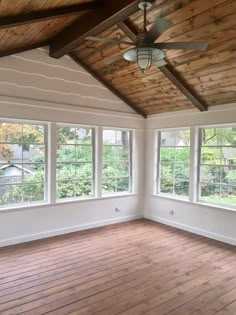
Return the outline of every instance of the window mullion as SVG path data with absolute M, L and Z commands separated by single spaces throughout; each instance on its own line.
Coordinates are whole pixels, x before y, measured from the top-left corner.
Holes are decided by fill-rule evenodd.
M 48 137 L 48 199 L 49 203 L 55 203 L 56 201 L 56 174 L 57 154 L 57 127 L 56 123 L 51 123 L 49 124 Z
M 198 189 L 199 179 L 198 181 L 199 173 L 199 150 L 200 142 L 199 129 L 196 127 L 192 127 L 191 130 L 190 152 L 190 176 L 189 191 L 190 195 L 189 196 L 189 200 L 192 202 L 196 202 L 198 198 Z
M 102 168 L 103 158 L 103 129 L 102 127 L 98 127 L 96 128 L 95 153 L 95 196 L 100 198 L 102 195 L 102 172 L 103 166 Z

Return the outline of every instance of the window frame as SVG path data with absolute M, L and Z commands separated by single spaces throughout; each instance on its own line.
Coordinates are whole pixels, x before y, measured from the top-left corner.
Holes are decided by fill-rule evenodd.
M 133 130 L 129 128 L 107 127 L 103 127 L 102 130 L 102 134 L 101 153 L 101 196 L 104 198 L 108 198 L 113 196 L 117 196 L 128 195 L 133 194 L 134 189 L 133 176 L 133 157 L 134 159 L 133 152 L 133 144 L 134 130 Z M 102 188 L 103 178 L 103 145 L 104 147 L 103 140 L 103 132 L 107 130 L 114 131 L 125 131 L 129 132 L 129 181 L 129 190 L 127 191 L 104 193 Z M 109 146 L 117 146 L 112 144 Z M 123 178 L 121 177 L 115 177 L 118 178 Z
M 56 153 L 55 159 L 56 157 L 55 174 L 55 203 L 57 204 L 71 202 L 81 201 L 89 199 L 93 199 L 97 197 L 96 176 L 96 167 L 97 163 L 96 154 L 96 132 L 97 134 L 96 126 L 87 125 L 79 124 L 63 123 L 57 122 L 56 124 L 55 122 L 56 132 L 56 137 L 55 141 L 56 149 Z M 92 163 L 92 167 L 93 177 L 88 180 L 92 180 L 92 194 L 87 196 L 69 197 L 65 198 L 61 198 L 61 199 L 57 198 L 57 181 L 58 183 L 57 176 L 57 150 L 58 146 L 57 129 L 61 127 L 72 128 L 80 128 L 91 129 L 92 133 L 91 139 L 92 141 L 91 145 L 92 149 L 92 161 L 90 162 L 83 162 L 86 163 Z M 78 144 L 71 144 L 71 146 L 78 146 Z M 64 163 L 62 162 L 58 162 L 62 164 Z M 63 144 L 66 145 L 68 144 Z M 69 164 L 71 163 L 66 163 Z
M 43 126 L 44 130 L 44 163 L 42 163 L 44 166 L 44 182 L 42 182 L 44 189 L 44 200 L 31 202 L 3 205 L 3 207 L 0 207 L 0 212 L 3 211 L 8 211 L 14 209 L 30 208 L 31 207 L 44 206 L 48 204 L 49 202 L 49 163 L 50 159 L 49 152 L 49 140 L 48 142 L 49 136 L 49 123 L 45 121 L 36 120 L 28 119 L 8 118 L 4 117 L 0 117 L 0 122 L 3 122 L 11 124 L 26 125 L 38 125 Z
M 218 166 L 223 167 L 223 165 L 203 164 L 201 162 L 201 158 L 202 146 L 203 148 L 202 144 L 202 130 L 205 129 L 214 129 L 212 128 L 221 129 L 228 128 L 233 127 L 231 128 L 236 128 L 236 124 L 230 123 L 231 124 L 203 125 L 199 126 L 198 131 L 199 142 L 198 145 L 198 160 L 197 181 L 197 185 L 196 189 L 197 193 L 197 198 L 196 203 L 201 204 L 203 204 L 212 207 L 216 207 L 236 211 L 236 206 L 218 202 L 213 202 L 201 199 L 201 183 L 202 185 L 201 178 L 201 166 L 203 165 L 214 166 Z M 236 148 L 236 144 L 235 146 L 228 146 L 217 145 L 211 147 L 218 147 L 222 149 L 224 147 L 232 147 Z M 220 187 L 218 188 L 221 188 L 221 186 L 226 186 L 233 187 L 233 185 L 223 185 L 221 183 L 216 185 Z M 203 183 L 206 184 L 208 183 Z
M 190 194 L 191 190 L 191 180 L 190 176 L 191 170 L 191 154 L 192 156 L 191 149 L 191 144 L 192 132 L 190 127 L 178 127 L 176 128 L 170 128 L 158 129 L 156 135 L 155 139 L 155 143 L 157 147 L 157 150 L 155 159 L 156 169 L 154 169 L 154 173 L 156 177 L 154 179 L 155 183 L 154 188 L 154 194 L 160 196 L 176 200 L 184 201 L 188 202 L 191 198 Z M 163 132 L 167 132 L 174 131 L 172 132 L 179 131 L 186 131 L 184 130 L 189 130 L 190 134 L 190 145 L 185 147 L 189 149 L 189 153 L 190 157 L 189 164 L 189 194 L 185 199 L 185 197 L 174 194 L 161 192 L 161 161 L 160 157 L 162 144 L 161 146 L 161 133 Z M 173 146 L 174 149 L 177 146 Z
M 190 204 L 209 206 L 207 207 L 223 209 L 230 211 L 236 211 L 236 206 L 231 205 L 222 203 L 212 202 L 207 201 L 200 198 L 200 175 L 201 157 L 202 129 L 207 128 L 229 128 L 231 127 L 236 128 L 236 123 L 227 123 L 225 124 L 212 124 L 202 125 L 188 126 L 173 128 L 167 128 L 155 129 L 154 146 L 153 144 L 154 152 L 154 162 L 153 191 L 153 195 L 159 197 L 174 200 L 181 202 L 192 203 Z M 161 132 L 166 131 L 184 130 L 185 129 L 190 129 L 190 178 L 189 199 L 184 199 L 174 195 L 160 192 L 160 166 L 160 147 L 161 149 L 160 141 L 161 137 L 160 136 Z

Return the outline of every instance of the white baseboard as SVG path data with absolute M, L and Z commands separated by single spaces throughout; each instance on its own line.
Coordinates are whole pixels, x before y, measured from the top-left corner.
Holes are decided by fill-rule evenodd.
M 3 240 L 0 240 L 0 247 L 8 246 L 31 241 L 45 238 L 60 235 L 74 232 L 93 228 L 118 223 L 135 220 L 138 219 L 143 218 L 143 214 L 139 214 L 135 215 L 111 219 L 93 222 L 91 223 L 74 226 L 60 229 L 48 231 L 34 234 L 21 236 L 21 237 L 12 238 Z
M 226 243 L 236 246 L 236 239 L 235 239 L 218 234 L 214 233 L 204 230 L 200 229 L 190 226 L 180 223 L 179 223 L 169 220 L 155 216 L 147 215 L 149 214 L 144 214 L 144 218 L 154 221 L 164 224 L 180 229 L 193 233 L 203 236 L 220 241 Z

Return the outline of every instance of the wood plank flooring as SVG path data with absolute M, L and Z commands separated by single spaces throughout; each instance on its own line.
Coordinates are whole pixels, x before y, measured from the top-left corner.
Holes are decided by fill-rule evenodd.
M 38 315 L 42 314 L 57 315 L 86 315 L 90 314 L 111 315 L 115 314 L 134 315 L 144 314 L 155 315 L 167 314 L 172 315 L 209 315 L 213 314 L 222 315 L 236 315 L 236 248 L 232 246 L 150 221 L 143 219 L 70 234 L 0 249 L 0 315 L 22 314 L 27 315 Z

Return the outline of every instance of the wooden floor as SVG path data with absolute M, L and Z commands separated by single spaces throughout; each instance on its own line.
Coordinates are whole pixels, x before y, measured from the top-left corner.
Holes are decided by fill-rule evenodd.
M 236 251 L 235 247 L 146 220 L 139 220 L 131 222 L 124 223 L 66 235 L 6 248 L 0 249 L 0 315 L 20 314 L 29 315 L 49 314 L 54 315 L 100 314 L 104 315 L 121 314 L 130 315 L 147 314 L 159 315 L 163 314 L 176 315 L 193 314 L 191 315 L 229 314 L 236 315 Z

